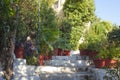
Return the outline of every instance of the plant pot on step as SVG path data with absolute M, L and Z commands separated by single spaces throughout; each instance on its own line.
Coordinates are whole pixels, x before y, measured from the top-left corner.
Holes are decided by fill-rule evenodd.
M 101 68 L 105 67 L 105 60 L 103 59 L 95 59 L 94 61 L 93 59 L 95 67 L 97 68 Z
M 39 65 L 44 65 L 43 59 L 44 61 L 44 57 L 45 56 L 41 55 L 39 57 Z
M 80 56 L 87 56 L 89 51 L 88 49 L 81 49 L 80 52 Z
M 24 48 L 23 47 L 22 47 L 15 48 L 15 52 L 14 50 L 16 57 L 17 58 L 23 58 L 24 52 Z
M 94 60 L 93 60 L 96 68 L 102 68 L 107 67 L 112 68 L 116 66 L 117 60 L 109 59 L 96 59 Z
M 68 50 L 64 50 L 64 54 L 62 55 L 66 56 L 70 56 L 70 51 Z

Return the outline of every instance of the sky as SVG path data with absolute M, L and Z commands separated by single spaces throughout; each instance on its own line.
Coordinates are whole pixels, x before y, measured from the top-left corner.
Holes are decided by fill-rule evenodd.
M 115 24 L 120 25 L 120 0 L 95 0 L 95 4 L 96 10 L 95 12 L 97 16 L 103 20 L 108 21 L 109 21 L 113 24 Z

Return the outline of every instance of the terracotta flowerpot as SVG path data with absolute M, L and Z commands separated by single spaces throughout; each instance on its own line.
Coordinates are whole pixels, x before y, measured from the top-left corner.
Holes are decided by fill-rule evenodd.
M 46 55 L 45 57 L 44 55 L 44 60 L 51 60 L 52 58 L 52 56 L 50 55 Z
M 111 68 L 115 67 L 117 62 L 117 60 L 110 59 L 106 59 L 105 62 L 105 66 Z
M 63 56 L 64 52 L 62 49 L 58 49 L 58 56 Z
M 101 68 L 105 67 L 105 60 L 103 59 L 98 59 L 94 60 L 95 67 L 97 68 Z
M 16 57 L 17 58 L 23 58 L 24 52 L 24 48 L 20 47 L 19 48 L 15 48 L 15 52 L 14 50 Z
M 87 56 L 88 54 L 88 50 L 86 49 L 82 49 L 84 50 L 80 50 L 80 55 L 83 56 Z
M 39 63 L 40 65 L 44 65 L 43 59 L 44 61 L 44 57 L 45 56 L 41 55 L 39 57 Z
M 90 58 L 94 58 L 98 53 L 98 52 L 90 50 L 88 51 L 88 55 Z
M 70 51 L 68 50 L 64 50 L 64 54 L 62 55 L 66 56 L 70 56 Z
M 94 63 L 96 68 L 100 68 L 107 67 L 112 68 L 116 66 L 117 60 L 109 59 L 98 59 L 94 60 Z
M 70 55 L 70 51 L 68 50 L 58 49 L 58 56 L 69 56 Z
M 55 48 L 54 50 L 54 54 L 57 55 L 58 55 L 58 48 Z

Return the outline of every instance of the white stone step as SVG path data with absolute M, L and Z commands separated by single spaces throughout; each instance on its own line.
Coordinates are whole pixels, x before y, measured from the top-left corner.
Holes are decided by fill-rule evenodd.
M 26 65 L 17 65 L 13 67 L 13 70 L 14 74 L 20 74 L 24 75 L 27 74 L 27 70 L 26 72 L 27 68 Z
M 12 80 L 41 80 L 39 76 L 40 75 L 35 75 L 33 76 L 34 75 L 29 76 L 31 75 L 27 76 L 25 76 L 18 74 L 16 74 L 13 78 Z
M 52 60 L 70 60 L 70 56 L 52 56 Z
M 89 60 L 89 58 L 90 57 L 86 56 L 74 55 L 72 56 L 52 56 L 52 60 Z
M 92 60 L 50 60 L 47 62 L 45 62 L 45 65 L 58 66 L 62 66 L 66 67 L 64 66 L 69 67 L 76 67 L 85 66 L 89 66 L 94 63 L 93 62 Z M 48 64 L 47 65 L 47 63 L 48 63 Z
M 26 65 L 26 59 L 16 58 L 14 61 L 14 65 L 13 63 L 14 66 L 19 65 Z
M 76 68 L 72 67 L 74 68 L 68 67 L 62 67 L 48 66 L 40 66 L 36 68 L 35 71 L 37 73 L 52 73 L 50 74 L 59 73 L 72 73 L 76 72 Z
M 91 80 L 95 80 L 92 78 L 95 78 L 91 75 L 93 74 L 87 73 L 66 73 L 68 74 L 64 73 L 58 74 L 60 73 L 56 74 L 40 74 L 40 79 L 43 80 L 89 80 L 87 79 Z

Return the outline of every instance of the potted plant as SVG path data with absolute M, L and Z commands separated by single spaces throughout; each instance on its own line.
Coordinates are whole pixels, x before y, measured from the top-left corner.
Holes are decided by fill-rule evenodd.
M 60 30 L 59 34 L 59 38 L 57 42 L 58 47 L 57 45 L 58 50 L 55 51 L 59 53 L 56 55 L 63 56 L 69 56 L 70 54 L 71 47 L 70 42 L 69 38 L 70 40 L 71 26 L 69 22 L 66 18 L 63 18 L 63 20 L 60 24 L 59 29 Z
M 102 47 L 101 44 L 103 44 L 104 40 L 106 41 L 107 37 L 106 34 L 111 30 L 111 26 L 109 22 L 101 21 L 95 21 L 90 27 L 89 29 L 84 36 L 85 39 L 83 43 L 79 45 L 82 46 L 82 44 L 84 48 L 84 45 L 86 49 L 90 51 L 87 51 L 87 55 L 91 57 L 92 58 L 93 58 L 98 54 L 101 47 Z
M 88 55 L 89 50 L 88 49 L 88 42 L 85 41 L 79 45 L 80 54 L 81 56 L 85 56 Z
M 97 68 L 108 67 L 115 67 L 115 65 L 118 60 L 120 56 L 120 47 L 113 46 L 115 45 L 113 44 L 109 44 L 106 46 L 105 44 L 104 47 L 101 48 L 99 53 L 96 58 L 98 59 L 94 59 L 94 63 Z
M 24 47 L 22 43 L 17 43 L 15 44 L 15 48 L 14 52 L 16 56 L 16 58 L 23 58 L 24 56 Z
M 69 56 L 70 55 L 70 51 L 69 44 L 66 39 L 60 39 L 58 47 L 58 55 L 61 56 Z
M 93 34 L 87 34 L 85 37 L 85 38 L 84 42 L 79 45 L 80 53 L 80 55 L 85 55 L 90 57 L 91 58 L 92 58 L 97 55 L 101 44 L 101 41 L 100 36 Z

